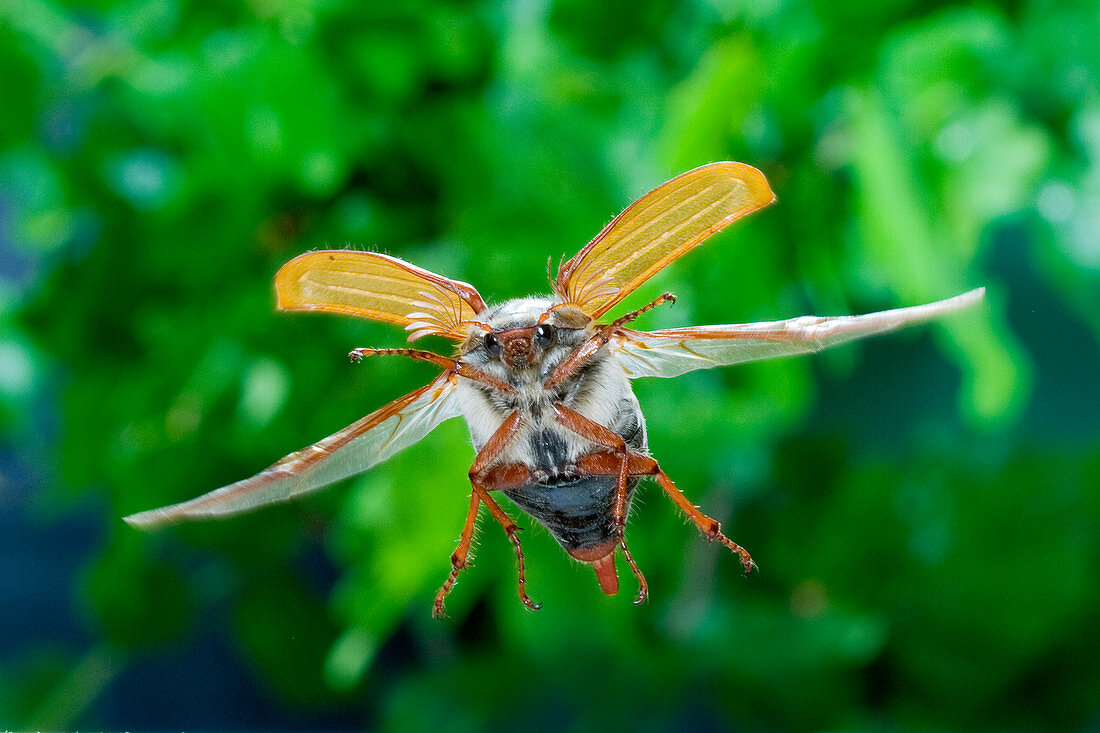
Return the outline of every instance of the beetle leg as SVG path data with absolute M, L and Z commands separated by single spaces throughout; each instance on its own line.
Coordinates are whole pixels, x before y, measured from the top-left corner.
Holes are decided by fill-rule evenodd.
M 356 363 L 361 362 L 364 357 L 382 355 L 397 355 L 431 363 L 474 381 L 487 385 L 498 391 L 508 393 L 515 393 L 515 388 L 485 372 L 455 359 L 443 356 L 427 351 L 408 348 L 378 348 L 360 347 L 349 352 L 349 358 Z
M 468 566 L 467 558 L 479 505 L 485 504 L 492 515 L 501 525 L 515 548 L 519 578 L 519 597 L 526 607 L 536 611 L 540 606 L 531 601 L 526 592 L 525 583 L 524 560 L 517 527 L 489 494 L 488 490 L 510 487 L 512 481 L 517 481 L 516 486 L 526 482 L 521 473 L 527 468 L 513 464 L 493 467 L 493 463 L 522 425 L 522 416 L 517 412 L 512 412 L 477 454 L 469 471 L 469 477 L 472 485 L 471 504 L 463 534 L 452 558 L 452 572 L 436 596 L 432 614 L 438 618 L 445 617 L 444 600 L 456 583 L 459 572 Z
M 606 327 L 609 332 L 614 329 L 618 328 L 634 320 L 643 314 L 666 302 L 675 303 L 676 298 L 672 293 L 666 292 L 650 303 L 617 319 Z
M 591 454 L 585 457 L 605 461 L 603 470 L 593 472 L 617 476 L 615 499 L 613 507 L 612 526 L 616 542 L 621 548 L 639 585 L 639 591 L 634 601 L 636 605 L 644 602 L 648 595 L 648 585 L 642 573 L 630 554 L 625 539 L 625 527 L 627 496 L 628 456 L 628 448 L 622 437 L 608 428 L 561 404 L 553 404 L 553 408 L 560 423 L 584 438 L 611 449 L 613 454 Z
M 551 406 L 559 422 L 582 437 L 612 450 L 618 464 L 618 480 L 615 506 L 617 515 L 625 515 L 625 502 L 628 448 L 623 438 L 612 430 L 592 420 L 562 404 L 556 403 Z M 625 523 L 625 518 L 616 516 L 617 525 L 622 518 Z
M 470 566 L 468 559 L 477 517 L 481 502 L 478 492 L 474 491 L 471 495 L 470 505 L 463 531 L 457 547 L 451 557 L 452 569 L 447 579 L 436 595 L 433 607 L 433 616 L 438 619 L 445 618 L 444 601 L 456 583 L 460 572 Z
M 642 314 L 666 302 L 675 302 L 675 297 L 670 293 L 665 293 L 649 304 L 632 312 L 627 314 L 607 325 L 599 327 L 595 333 L 584 342 L 553 370 L 543 386 L 543 390 L 549 390 L 559 385 L 570 376 L 580 369 L 588 360 L 610 341 L 613 334 L 623 325 L 635 319 Z
M 349 357 L 352 362 L 357 363 L 361 362 L 364 357 L 384 355 L 389 356 L 393 355 L 404 356 L 416 360 L 426 361 L 447 369 L 453 369 L 456 364 L 456 360 L 427 351 L 408 348 L 380 348 L 360 347 L 349 351 Z
M 527 594 L 526 586 L 524 556 L 518 533 L 518 527 L 488 493 L 486 489 L 478 481 L 475 485 L 475 492 L 479 492 L 481 501 L 489 508 L 490 512 L 502 527 L 514 547 L 516 557 L 518 576 L 518 591 L 521 602 L 530 610 L 539 610 L 542 605 L 532 601 Z
M 672 500 L 696 525 L 710 540 L 716 540 L 738 555 L 745 573 L 751 572 L 756 566 L 749 553 L 722 533 L 720 523 L 702 512 L 685 497 L 668 476 L 654 461 L 653 465 L 655 478 L 664 491 Z
M 715 540 L 737 554 L 745 572 L 748 573 L 757 567 L 749 553 L 722 533 L 720 523 L 702 512 L 685 497 L 653 458 L 639 453 L 629 452 L 626 457 L 627 473 L 632 476 L 643 475 L 653 476 L 665 492 L 672 500 L 710 540 Z M 578 458 L 578 467 L 583 471 L 590 473 L 600 473 L 603 465 L 598 453 Z

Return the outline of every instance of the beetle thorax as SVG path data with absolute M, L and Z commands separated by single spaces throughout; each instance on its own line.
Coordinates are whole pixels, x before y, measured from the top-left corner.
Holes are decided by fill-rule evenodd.
M 600 448 L 558 423 L 553 414 L 553 404 L 562 404 L 621 434 L 634 437 L 637 448 L 645 450 L 644 421 L 624 371 L 605 348 L 590 356 L 582 367 L 548 390 L 545 386 L 551 375 L 595 332 L 590 319 L 572 308 L 551 309 L 555 302 L 548 298 L 523 298 L 485 309 L 477 318 L 490 329 L 472 329 L 459 360 L 509 385 L 515 392 L 505 392 L 471 380 L 460 380 L 457 394 L 476 449 L 480 449 L 510 413 L 519 412 L 524 425 L 504 451 L 500 461 L 536 466 L 546 463 L 567 463 L 577 456 Z M 556 446 L 551 455 L 539 455 L 547 445 Z

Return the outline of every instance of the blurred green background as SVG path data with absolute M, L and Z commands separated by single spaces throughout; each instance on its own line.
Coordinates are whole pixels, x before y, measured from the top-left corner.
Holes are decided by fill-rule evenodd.
M 776 730 L 1100 730 L 1100 133 L 1100 3 L 1028 0 L 999 4 L 683 0 L 646 3 L 531 0 L 467 3 L 412 2 L 386 9 L 347 0 L 253 0 L 241 4 L 176 0 L 6 1 L 0 4 L 0 412 L 0 729 L 489 729 Z M 432 378 L 434 368 L 397 359 L 348 364 L 349 348 L 402 344 L 400 329 L 351 319 L 273 312 L 272 276 L 282 262 L 313 247 L 370 247 L 475 285 L 489 301 L 547 290 L 545 261 L 573 254 L 628 202 L 678 172 L 723 158 L 748 162 L 766 173 L 780 202 L 721 234 L 653 280 L 614 313 L 671 289 L 680 301 L 646 316 L 649 328 L 866 312 L 989 287 L 985 306 L 951 320 L 822 354 L 637 383 L 654 453 L 681 488 L 752 552 L 762 571 L 746 579 L 730 554 L 703 541 L 654 486 L 644 486 L 627 528 L 633 553 L 650 580 L 651 602 L 633 608 L 630 575 L 614 599 L 524 516 L 529 588 L 545 609 L 533 615 L 516 601 L 511 547 L 484 517 L 477 562 L 449 598 L 450 622 L 429 618 L 468 504 L 466 428 L 454 420 L 387 464 L 305 501 L 230 520 L 139 534 L 119 518 L 243 478 Z

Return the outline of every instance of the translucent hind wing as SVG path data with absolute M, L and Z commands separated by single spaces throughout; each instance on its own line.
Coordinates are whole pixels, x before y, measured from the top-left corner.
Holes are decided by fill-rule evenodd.
M 420 440 L 439 424 L 461 414 L 453 397 L 455 383 L 453 375 L 446 373 L 431 383 L 394 401 L 345 428 L 313 445 L 289 455 L 258 474 L 185 502 L 143 512 L 126 517 L 129 524 L 145 529 L 188 520 L 218 518 L 242 513 L 264 506 L 289 500 L 370 468 Z
M 469 323 L 486 305 L 472 285 L 444 277 L 383 254 L 348 250 L 332 250 L 305 253 L 287 262 L 275 276 L 279 308 L 287 310 L 318 310 L 356 315 L 401 325 L 411 332 L 410 341 L 430 332 L 460 341 L 466 338 Z
M 856 316 L 824 317 L 806 316 L 780 321 L 745 324 L 706 326 L 645 332 L 626 330 L 613 337 L 612 346 L 615 357 L 630 378 L 651 376 L 672 377 L 694 370 L 782 356 L 816 352 L 836 345 L 932 320 L 973 305 L 984 297 L 984 287 L 951 298 L 932 303 Z
M 598 318 L 657 272 L 730 223 L 773 202 L 775 197 L 762 173 L 751 166 L 733 162 L 720 162 L 702 166 L 674 178 L 651 191 L 630 205 L 576 255 L 561 266 L 553 288 L 562 301 L 585 312 L 593 318 Z

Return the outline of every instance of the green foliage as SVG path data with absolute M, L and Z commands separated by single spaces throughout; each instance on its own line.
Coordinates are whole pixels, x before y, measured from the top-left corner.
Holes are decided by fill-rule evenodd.
M 575 727 L 810 729 L 1063 729 L 1096 724 L 1100 691 L 1096 583 L 1100 551 L 1100 5 L 1029 0 L 1008 7 L 887 3 L 554 2 L 384 4 L 280 0 L 226 6 L 159 0 L 84 3 L 12 0 L 0 6 L 0 71 L 5 87 L 0 137 L 0 503 L 44 534 L 75 519 L 95 528 L 68 594 L 84 639 L 42 631 L 0 648 L 0 728 L 132 727 L 132 701 L 113 679 L 194 643 L 211 624 L 297 727 L 355 725 L 393 730 Z M 623 304 L 631 308 L 668 289 L 680 300 L 648 315 L 643 325 L 670 326 L 860 312 L 933 300 L 984 284 L 990 295 L 980 312 L 833 353 L 638 384 L 654 453 L 681 488 L 755 555 L 762 572 L 744 580 L 733 557 L 699 539 L 654 487 L 644 487 L 628 528 L 633 552 L 651 582 L 649 604 L 601 596 L 590 570 L 568 561 L 546 533 L 522 517 L 530 591 L 546 608 L 532 615 L 517 602 L 511 548 L 490 521 L 481 528 L 475 568 L 461 576 L 443 624 L 428 617 L 465 514 L 470 447 L 462 424 L 450 423 L 392 461 L 310 500 L 237 519 L 139 536 L 118 518 L 240 479 L 429 380 L 432 368 L 398 361 L 346 362 L 350 347 L 400 345 L 404 334 L 380 324 L 273 311 L 271 276 L 282 262 L 309 248 L 350 246 L 384 251 L 474 285 L 491 301 L 546 290 L 545 261 L 571 255 L 627 202 L 676 173 L 721 158 L 745 161 L 765 171 L 780 201 L 664 271 Z M 188 726 L 154 717 L 148 727 Z

